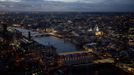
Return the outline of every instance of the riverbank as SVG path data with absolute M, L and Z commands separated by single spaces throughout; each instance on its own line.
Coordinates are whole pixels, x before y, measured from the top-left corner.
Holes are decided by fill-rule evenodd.
M 76 45 L 72 43 L 63 39 L 58 38 L 54 36 L 44 36 L 40 37 L 33 37 L 32 39 L 40 44 L 45 45 L 43 46 L 49 45 L 53 45 L 56 49 L 57 47 L 57 52 L 59 53 L 70 52 L 81 51 L 75 46 Z M 21 34 L 27 37 L 29 31 L 30 32 L 31 32 L 31 34 L 32 36 L 37 35 L 42 33 L 40 33 L 31 31 L 32 30 L 23 29 L 19 28 L 15 28 L 19 31 L 23 33 Z
M 58 72 L 53 71 L 55 72 L 50 75 L 58 75 L 56 74 L 60 75 L 59 74 L 62 73 L 61 75 L 131 75 L 131 74 L 125 71 L 124 71 L 121 69 L 112 64 L 97 64 L 99 65 L 95 64 L 97 65 L 82 66 L 75 67 L 77 66 L 64 67 L 58 70 Z

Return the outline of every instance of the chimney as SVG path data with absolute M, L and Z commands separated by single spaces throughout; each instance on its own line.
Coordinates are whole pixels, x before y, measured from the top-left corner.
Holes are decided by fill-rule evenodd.
M 28 39 L 31 40 L 31 32 L 29 30 L 28 35 Z

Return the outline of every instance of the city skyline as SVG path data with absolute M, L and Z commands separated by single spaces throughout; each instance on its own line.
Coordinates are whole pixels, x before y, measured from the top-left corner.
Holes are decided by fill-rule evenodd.
M 92 14 L 94 13 L 79 13 L 75 12 L 71 13 L 56 13 L 58 12 L 53 13 L 49 13 L 45 12 L 41 13 L 25 12 L 6 12 L 0 14 L 0 70 L 0 74 L 3 75 L 130 75 L 134 74 L 134 41 L 133 37 L 134 29 L 133 25 L 134 21 L 134 13 L 98 13 Z

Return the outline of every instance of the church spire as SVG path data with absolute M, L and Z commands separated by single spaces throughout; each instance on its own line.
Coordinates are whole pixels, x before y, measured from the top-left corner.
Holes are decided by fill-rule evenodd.
M 100 31 L 99 30 L 99 28 L 97 24 L 95 28 L 96 32 Z

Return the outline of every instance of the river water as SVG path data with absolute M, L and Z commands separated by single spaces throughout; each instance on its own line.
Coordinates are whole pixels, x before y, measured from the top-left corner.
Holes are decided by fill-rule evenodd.
M 78 47 L 77 49 L 75 45 L 68 41 L 66 41 L 62 39 L 52 36 L 43 36 L 41 37 L 33 37 L 33 40 L 43 45 L 53 45 L 56 49 L 57 47 L 57 51 L 58 53 L 71 52 L 78 51 L 79 50 Z M 30 30 L 18 28 L 16 29 L 19 30 L 21 32 L 22 32 L 23 35 L 27 37 L 28 36 L 28 32 L 31 32 L 32 37 L 34 35 L 42 34 L 41 33 L 35 32 L 34 32 Z
M 91 66 L 75 67 L 70 67 L 66 70 L 68 71 L 63 72 L 66 74 L 64 75 L 131 75 L 114 66 L 110 64 L 104 64 L 102 65 L 96 66 L 98 65 Z M 78 51 L 79 49 L 76 48 L 75 45 L 67 41 L 65 41 L 62 39 L 57 38 L 53 36 L 44 36 L 42 37 L 33 37 L 33 40 L 43 45 L 52 45 L 56 47 L 57 48 L 57 52 L 59 53 L 68 52 Z M 37 32 L 34 32 L 30 30 L 17 28 L 18 31 L 19 29 L 20 33 L 21 31 L 23 35 L 27 37 L 29 31 L 30 32 L 31 32 L 31 35 L 41 34 Z M 51 72 L 52 74 L 49 75 L 58 75 L 60 74 L 53 72 L 55 73 Z M 62 72 L 62 69 L 61 70 Z

